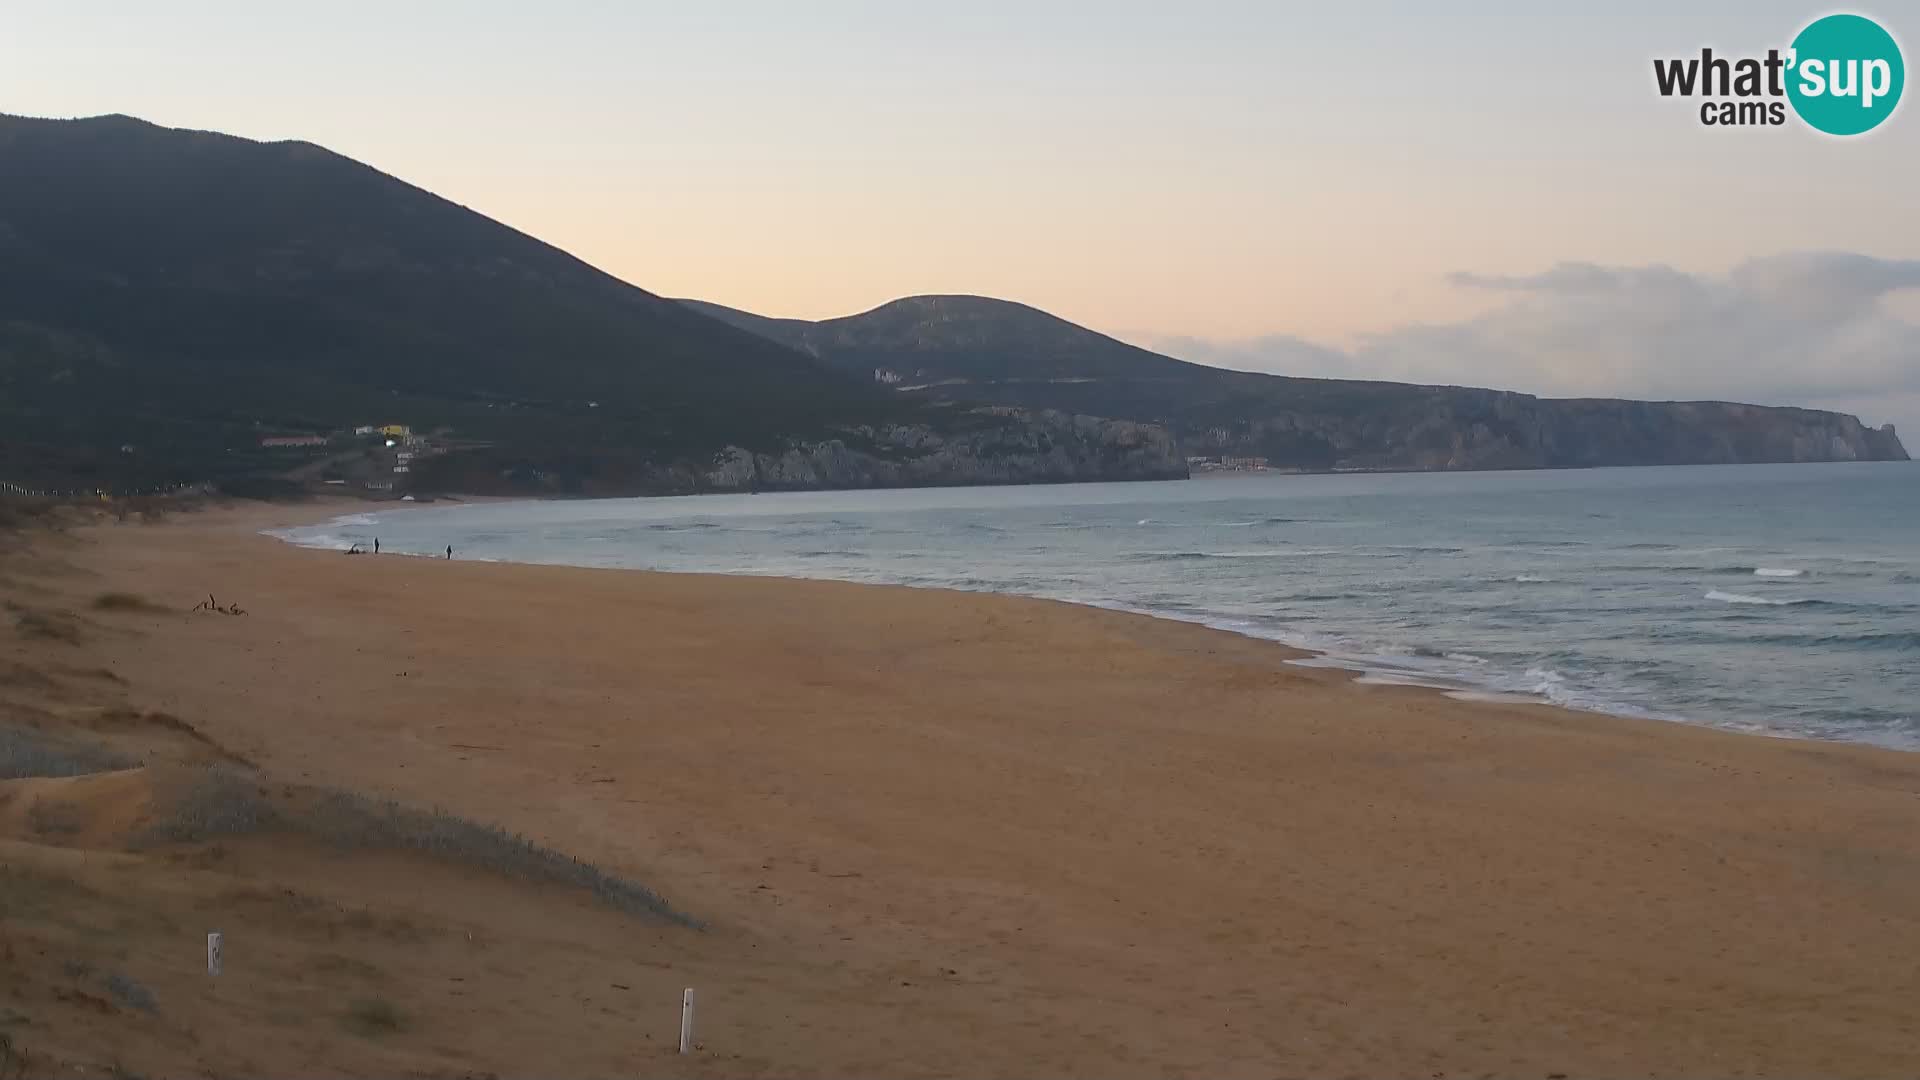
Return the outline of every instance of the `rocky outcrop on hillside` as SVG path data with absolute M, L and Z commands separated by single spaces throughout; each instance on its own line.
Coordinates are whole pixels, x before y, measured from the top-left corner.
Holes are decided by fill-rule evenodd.
M 1350 412 L 1263 409 L 1245 421 L 1184 428 L 1179 433 L 1188 454 L 1265 458 L 1273 466 L 1309 469 L 1448 470 L 1786 462 L 1908 460 L 1892 425 L 1871 429 L 1851 415 L 1815 410 L 1710 402 L 1648 402 L 1602 399 L 1544 399 L 1522 394 L 1448 387 L 1423 389 L 1389 407 Z
M 1190 472 L 1170 433 L 1158 426 L 1050 411 L 985 408 L 953 411 L 935 423 L 903 423 L 848 427 L 827 438 L 796 440 L 776 449 L 750 449 L 732 445 L 709 457 L 660 460 L 630 455 L 576 456 L 562 463 L 508 456 L 499 448 L 482 448 L 431 459 L 416 472 L 415 488 L 480 493 L 587 495 L 603 496 L 1187 479 Z
M 958 431 L 939 432 L 925 425 L 893 425 L 852 429 L 839 438 L 803 443 L 773 454 L 728 447 L 699 479 L 704 490 L 730 491 L 1050 483 L 1097 481 L 1185 479 L 1189 471 L 1168 432 L 1156 426 L 1061 413 L 995 409 L 976 412 L 980 422 Z

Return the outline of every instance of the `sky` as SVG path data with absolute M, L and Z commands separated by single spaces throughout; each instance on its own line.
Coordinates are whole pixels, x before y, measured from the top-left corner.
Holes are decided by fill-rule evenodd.
M 171 126 L 319 143 L 524 230 L 643 288 L 789 317 L 831 318 L 919 292 L 970 293 L 1019 300 L 1104 332 L 1190 359 L 1258 370 L 1487 385 L 1545 394 L 1724 398 L 1838 408 L 1920 430 L 1920 105 L 1908 102 L 1875 133 L 1843 141 L 1799 127 L 1703 128 L 1695 104 L 1657 96 L 1650 61 L 1700 52 L 1761 56 L 1829 7 L 1790 3 L 1047 3 L 496 3 L 78 3 L 7 0 L 0 11 L 0 111 L 45 117 L 126 113 Z M 1916 58 L 1920 1 L 1881 0 L 1852 10 L 1878 18 Z

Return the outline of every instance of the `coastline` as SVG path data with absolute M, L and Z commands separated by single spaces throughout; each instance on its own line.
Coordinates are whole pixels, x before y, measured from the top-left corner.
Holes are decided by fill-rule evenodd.
M 1626 718 L 1715 727 L 1682 718 L 1554 701 L 1544 695 L 1498 690 L 1415 670 L 1368 664 L 1362 659 L 1339 655 L 1327 649 L 1261 634 L 1214 616 L 1187 616 L 1177 612 L 1086 600 L 1078 600 L 990 590 L 971 590 L 902 582 L 848 582 L 838 578 L 714 571 L 715 576 L 787 581 L 814 581 L 882 588 L 906 588 L 924 592 L 1003 596 L 1136 616 L 1228 634 L 1282 650 L 1285 663 L 1340 673 L 1363 685 L 1392 686 L 1435 693 L 1453 700 L 1486 704 L 1527 705 L 1616 718 Z M 368 524 L 351 519 L 371 517 L 371 512 L 351 512 L 309 520 L 289 521 L 262 529 L 260 533 L 298 548 L 322 552 L 342 550 L 332 536 L 325 542 L 305 543 L 290 534 L 302 528 L 325 525 Z M 682 572 L 634 568 L 591 567 L 570 563 L 543 563 L 483 557 L 480 562 L 525 566 L 557 565 L 616 572 L 678 574 Z M 396 557 L 433 559 L 439 557 L 430 552 L 390 552 Z M 549 501 L 496 498 L 477 500 L 499 504 Z M 1791 734 L 1755 731 L 1743 733 L 1782 738 L 1802 738 Z M 434 504 L 407 504 L 402 509 L 432 510 Z
M 533 566 L 570 566 L 638 572 L 711 574 L 767 580 L 818 581 L 1040 599 L 1098 611 L 1119 612 L 1226 633 L 1291 651 L 1288 664 L 1340 672 L 1361 684 L 1419 689 L 1469 703 L 1538 706 L 1612 718 L 1686 725 L 1768 738 L 1874 746 L 1908 753 L 1920 752 L 1920 745 L 1858 736 L 1833 736 L 1814 731 L 1743 721 L 1717 721 L 1693 716 L 1665 701 L 1630 703 L 1615 696 L 1570 691 L 1557 671 L 1530 668 L 1520 680 L 1511 672 L 1490 674 L 1483 658 L 1444 653 L 1420 643 L 1398 654 L 1328 645 L 1328 635 L 1278 634 L 1243 617 L 1184 607 L 1155 607 L 1116 599 L 1050 595 L 1046 591 L 942 585 L 914 580 L 859 580 L 837 575 L 733 569 L 657 569 L 570 561 L 548 562 L 488 556 L 467 556 L 478 561 Z M 369 536 L 354 536 L 350 527 L 372 525 L 365 519 L 389 509 L 433 510 L 433 505 L 380 503 L 375 508 L 281 523 L 261 531 L 292 546 L 319 551 L 343 550 L 350 541 L 366 547 Z M 498 497 L 474 501 L 498 505 L 539 505 L 553 500 Z M 337 532 L 316 532 L 333 525 L 349 527 Z M 1726 598 L 1724 592 L 1710 592 L 1707 599 Z M 436 553 L 394 552 L 435 557 Z M 1746 602 L 1767 603 L 1742 596 Z
M 1528 704 L 1469 702 L 1293 664 L 1303 651 L 1189 623 L 1031 598 L 805 580 L 336 555 L 289 545 L 258 530 L 345 511 L 309 505 L 213 510 L 156 525 L 94 525 L 42 547 L 45 566 L 7 568 L 43 604 L 75 607 L 108 590 L 135 590 L 166 610 L 99 623 L 82 648 L 153 708 L 181 718 L 277 780 L 326 784 L 495 823 L 644 880 L 712 927 L 689 955 L 657 945 L 663 985 L 699 985 L 716 1010 L 703 1037 L 732 1054 L 698 1062 L 700 1075 L 935 1075 L 1610 1074 L 1899 1075 L 1920 1051 L 1906 1008 L 1920 936 L 1920 840 L 1910 826 L 1920 758 L 1874 747 L 1786 740 Z M 247 618 L 192 617 L 185 610 L 209 592 L 246 605 Z

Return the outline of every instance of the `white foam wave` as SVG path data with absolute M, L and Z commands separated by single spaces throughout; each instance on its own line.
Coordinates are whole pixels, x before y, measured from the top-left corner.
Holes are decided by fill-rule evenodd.
M 1541 667 L 1529 667 L 1525 673 L 1530 692 L 1556 700 L 1556 694 L 1564 694 L 1565 678 L 1557 670 Z
M 1760 567 L 1753 570 L 1755 576 L 1767 578 L 1790 578 L 1803 576 L 1804 571 L 1799 569 Z
M 1465 689 L 1454 682 L 1440 677 L 1409 671 L 1385 669 L 1368 669 L 1353 681 L 1363 685 L 1398 686 L 1414 687 L 1444 691 Z
M 1452 690 L 1445 692 L 1444 696 L 1456 700 L 1470 702 L 1504 704 L 1528 704 L 1532 705 L 1551 704 L 1544 696 L 1524 693 L 1483 690 Z
M 1556 581 L 1553 578 L 1529 574 L 1519 574 L 1513 580 L 1517 583 L 1550 583 Z
M 308 548 L 330 549 L 335 548 L 344 549 L 357 541 L 342 535 L 329 532 L 322 529 L 305 528 L 297 530 L 271 531 L 267 533 L 295 546 Z
M 1714 590 L 1705 594 L 1705 599 L 1732 604 L 1739 604 L 1773 606 L 1784 606 L 1792 602 L 1787 600 L 1766 598 L 1743 594 Z

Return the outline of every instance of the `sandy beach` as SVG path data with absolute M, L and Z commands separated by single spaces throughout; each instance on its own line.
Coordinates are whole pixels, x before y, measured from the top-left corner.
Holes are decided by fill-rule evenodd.
M 343 512 L 340 507 L 235 507 L 38 537 L 0 562 L 0 589 L 18 609 L 72 618 L 74 641 L 7 635 L 6 715 L 56 727 L 112 706 L 168 715 L 272 781 L 339 788 L 500 825 L 649 885 L 706 929 L 644 923 L 559 891 L 385 857 L 335 858 L 291 845 L 235 842 L 222 855 L 253 876 L 407 912 L 422 936 L 293 930 L 261 1001 L 315 970 L 300 942 L 326 937 L 330 986 L 350 995 L 357 963 L 415 1018 L 378 1039 L 302 1023 L 298 1009 L 223 1010 L 193 977 L 200 924 L 245 922 L 219 859 L 99 851 L 105 838 L 3 831 L 5 867 L 100 896 L 131 880 L 174 906 L 168 930 L 127 929 L 117 953 L 161 983 L 159 1020 L 97 1016 L 54 993 L 62 930 L 28 933 L 10 912 L 1 1005 L 28 1019 L 12 1035 L 61 1061 L 84 1059 L 89 1039 L 143 1072 L 472 1075 L 1305 1076 L 1901 1076 L 1919 1062 L 1920 756 L 1517 705 L 1474 703 L 1286 663 L 1297 651 L 1195 626 L 1045 601 L 877 586 L 377 557 L 294 549 L 258 530 Z M 682 986 L 702 994 L 701 1053 L 670 1053 Z M 152 610 L 96 611 L 97 596 L 137 594 Z M 163 943 L 185 957 L 174 983 L 154 958 Z M 191 613 L 209 593 L 244 617 Z M 112 686 L 83 692 L 78 672 L 104 668 Z M 434 919 L 487 930 L 435 936 Z

